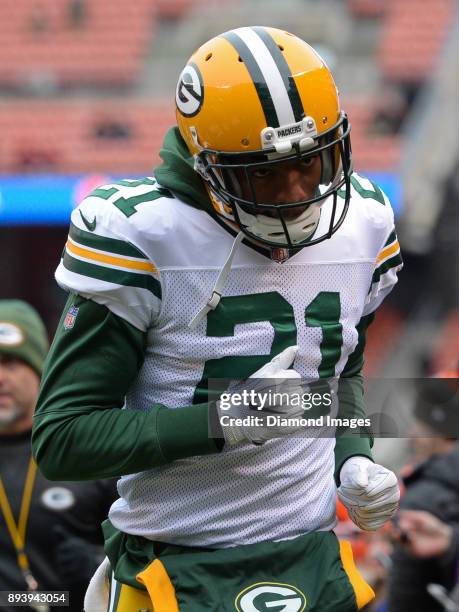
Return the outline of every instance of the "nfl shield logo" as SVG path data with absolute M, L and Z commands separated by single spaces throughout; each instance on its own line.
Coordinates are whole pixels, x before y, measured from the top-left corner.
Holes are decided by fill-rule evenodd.
M 279 263 L 283 263 L 285 261 L 289 258 L 289 253 L 288 249 L 282 248 L 272 248 L 271 251 L 271 259 Z
M 73 328 L 74 326 L 77 314 L 78 314 L 79 308 L 75 306 L 71 306 L 65 318 L 64 323 L 64 329 L 68 330 Z

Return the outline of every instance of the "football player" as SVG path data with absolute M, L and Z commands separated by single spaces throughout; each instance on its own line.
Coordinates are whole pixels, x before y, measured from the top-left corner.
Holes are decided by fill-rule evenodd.
M 356 419 L 364 416 L 361 372 L 366 330 L 382 300 L 394 286 L 401 261 L 390 203 L 377 185 L 353 172 L 348 118 L 340 107 L 336 86 L 324 61 L 308 44 L 288 32 L 266 27 L 242 27 L 214 37 L 195 52 L 179 77 L 176 93 L 177 125 L 167 132 L 155 176 L 137 180 L 125 180 L 98 188 L 72 213 L 70 232 L 55 278 L 70 295 L 49 356 L 35 420 L 33 447 L 39 465 L 48 478 L 87 479 L 119 476 L 119 495 L 104 525 L 108 560 L 94 577 L 87 595 L 87 610 L 104 609 L 105 576 L 111 571 L 109 609 L 122 612 L 143 609 L 167 612 L 182 610 L 263 610 L 282 605 L 289 610 L 356 611 L 373 598 L 372 591 L 355 570 L 349 548 L 334 536 L 336 488 L 353 521 L 363 529 L 376 529 L 393 516 L 399 496 L 395 475 L 372 461 L 370 435 L 362 429 L 357 436 L 305 436 L 300 431 L 301 410 L 291 399 L 304 389 L 302 379 L 338 379 L 339 413 Z M 252 427 L 244 418 L 223 421 L 224 406 L 210 392 L 215 379 L 240 380 L 229 394 L 231 413 L 246 417 L 255 411 L 238 407 L 233 389 L 265 390 L 274 379 L 289 401 L 272 400 L 263 412 L 275 418 Z

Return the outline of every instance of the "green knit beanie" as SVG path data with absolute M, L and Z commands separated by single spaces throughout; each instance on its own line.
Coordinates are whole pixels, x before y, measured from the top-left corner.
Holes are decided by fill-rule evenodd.
M 0 300 L 0 354 L 7 354 L 19 358 L 35 370 L 40 377 L 42 373 L 44 361 L 49 347 L 47 333 L 44 325 L 36 310 L 26 302 L 19 300 Z

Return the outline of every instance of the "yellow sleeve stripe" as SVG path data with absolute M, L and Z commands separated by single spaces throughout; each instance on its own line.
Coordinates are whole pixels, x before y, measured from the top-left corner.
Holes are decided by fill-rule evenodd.
M 66 248 L 70 253 L 91 261 L 99 262 L 115 266 L 142 272 L 158 273 L 157 268 L 152 263 L 145 261 L 135 261 L 122 257 L 105 254 L 87 249 L 77 245 L 68 240 L 66 244 Z
M 398 240 L 395 241 L 395 242 L 388 246 L 383 249 L 379 254 L 376 260 L 376 265 L 378 265 L 384 260 L 400 251 L 400 246 Z

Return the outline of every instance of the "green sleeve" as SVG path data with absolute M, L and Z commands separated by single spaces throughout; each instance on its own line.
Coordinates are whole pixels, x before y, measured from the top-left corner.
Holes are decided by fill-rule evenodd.
M 143 362 L 146 334 L 112 313 L 106 307 L 71 293 L 68 300 L 46 362 L 34 419 L 32 438 L 33 455 L 46 478 L 53 480 L 81 480 L 114 477 L 146 470 L 186 457 L 219 452 L 222 442 L 209 437 L 208 424 L 209 404 L 202 404 L 171 410 L 161 405 L 153 405 L 149 411 L 122 410 L 126 393 L 133 382 Z M 79 309 L 72 329 L 64 329 L 64 318 L 72 305 Z
M 339 410 L 339 418 L 365 418 L 364 393 L 362 371 L 364 360 L 364 351 L 366 340 L 366 331 L 376 315 L 372 313 L 362 317 L 357 327 L 358 337 L 358 343 L 352 354 L 350 355 L 341 375 L 338 388 Z M 371 449 L 373 445 L 373 437 L 370 430 L 363 428 L 337 430 L 335 449 L 335 481 L 339 486 L 339 474 L 342 466 L 347 459 L 355 455 L 365 456 L 372 460 Z

